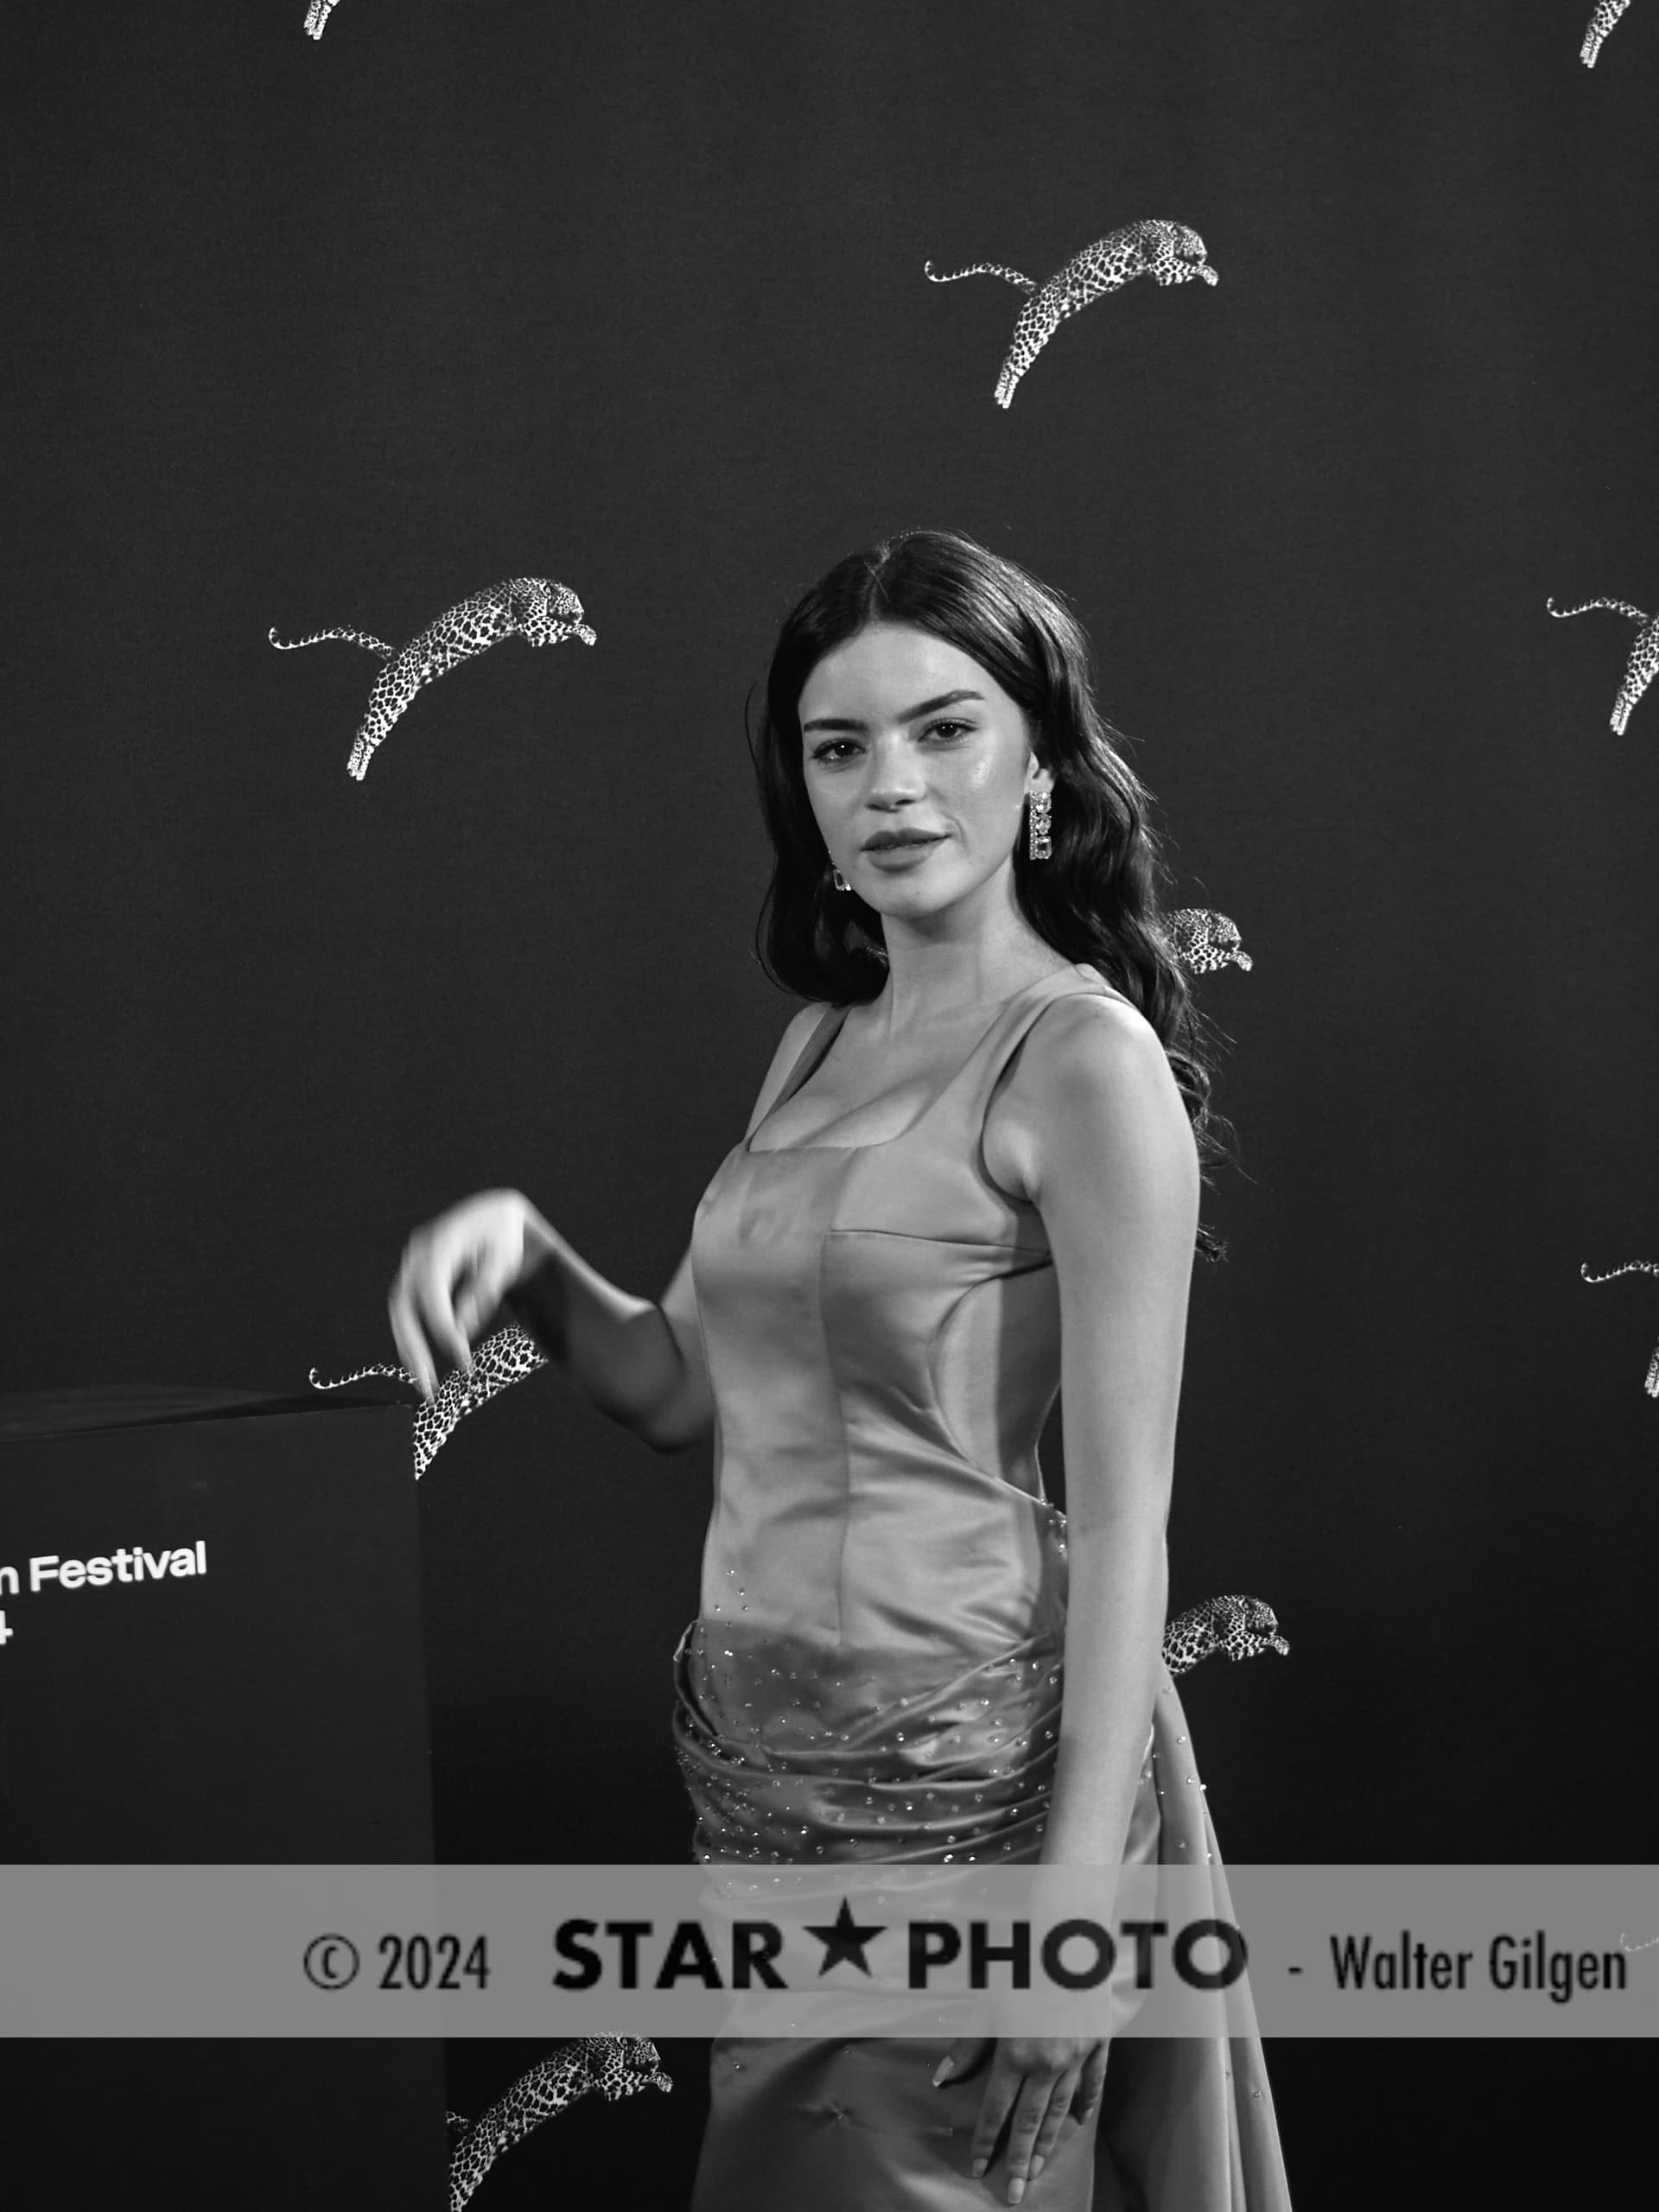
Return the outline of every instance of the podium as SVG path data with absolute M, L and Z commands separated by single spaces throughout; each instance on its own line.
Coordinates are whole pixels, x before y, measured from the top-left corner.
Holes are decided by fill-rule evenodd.
M 0 1398 L 0 1911 L 6 1863 L 430 1862 L 433 1831 L 410 1408 L 372 1401 L 136 1386 Z M 0 1988 L 0 2159 L 9 2212 L 114 2201 L 167 2202 L 170 2212 L 442 2208 L 448 2203 L 442 2045 L 406 2040 L 8 2041 Z

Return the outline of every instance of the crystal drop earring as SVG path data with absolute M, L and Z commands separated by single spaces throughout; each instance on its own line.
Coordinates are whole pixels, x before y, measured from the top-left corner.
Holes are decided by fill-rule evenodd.
M 832 868 L 832 880 L 835 889 L 838 892 L 848 892 L 851 887 L 849 880 L 837 868 Z
M 1033 791 L 1028 796 L 1028 855 L 1032 861 L 1047 860 L 1051 855 L 1052 794 Z

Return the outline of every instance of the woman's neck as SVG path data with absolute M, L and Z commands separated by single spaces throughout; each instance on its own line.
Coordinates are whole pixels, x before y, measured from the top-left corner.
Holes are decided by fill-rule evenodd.
M 887 981 L 868 1008 L 869 1033 L 879 1044 L 950 1026 L 1001 1003 L 1040 978 L 1071 965 L 1017 914 L 1007 930 L 979 931 L 967 940 L 922 937 L 907 926 L 887 923 Z

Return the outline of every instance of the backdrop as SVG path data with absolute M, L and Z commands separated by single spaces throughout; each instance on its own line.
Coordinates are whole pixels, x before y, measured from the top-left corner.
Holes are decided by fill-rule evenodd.
M 22 0 L 5 10 L 13 530 L 7 588 L 6 1238 L 0 1333 L 6 1388 L 134 1380 L 283 1388 L 391 1354 L 383 1295 L 409 1228 L 474 1188 L 519 1185 L 616 1281 L 660 1291 L 790 1014 L 751 946 L 767 866 L 741 719 L 782 613 L 833 558 L 898 527 L 962 528 L 1062 588 L 1096 640 L 1103 702 L 1162 805 L 1177 900 L 1231 915 L 1255 963 L 1197 986 L 1230 1041 L 1217 1091 L 1242 1141 L 1207 1202 L 1230 1255 L 1196 1281 L 1172 1534 L 1172 1604 L 1243 1589 L 1274 1605 L 1292 1649 L 1190 1685 L 1219 1834 L 1232 1859 L 1637 1860 L 1655 1856 L 1650 1730 L 1659 1278 L 1586 1286 L 1579 1269 L 1657 1260 L 1659 691 L 1608 727 L 1637 627 L 1608 610 L 1558 625 L 1546 609 L 1605 594 L 1659 609 L 1655 378 L 1659 0 L 1637 0 L 1585 67 L 1586 0 L 1254 0 L 571 7 L 550 0 L 341 0 L 314 40 L 302 0 Z M 696 1606 L 709 1455 L 654 1459 L 543 1374 L 465 1424 L 421 1485 L 442 1849 L 457 1859 L 679 1859 L 690 1840 L 668 1736 L 672 1643 Z M 356 783 L 346 765 L 379 664 L 346 642 L 283 656 L 269 643 L 346 625 L 399 645 L 462 597 L 517 574 L 570 585 L 598 643 L 497 646 L 419 694 Z M 939 289 L 923 272 L 988 258 L 1044 281 L 1090 240 L 1147 215 L 1195 227 L 1220 283 L 1126 286 L 1058 329 L 1003 410 L 992 397 L 1020 300 L 991 276 Z M 1428 2047 L 1274 2059 L 1293 2188 L 1384 2098 L 1404 2122 L 1344 2184 L 1348 2209 L 1417 2188 Z M 1615 2138 L 1571 2100 L 1527 2140 L 1586 2179 Z M 677 2098 L 634 2101 L 690 2159 L 697 2066 Z M 1511 2046 L 1504 2095 L 1543 2062 Z

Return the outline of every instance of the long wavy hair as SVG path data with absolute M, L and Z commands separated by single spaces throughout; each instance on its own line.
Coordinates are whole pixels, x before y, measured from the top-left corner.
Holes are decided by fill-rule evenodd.
M 1054 775 L 1051 858 L 1032 863 L 1021 836 L 1013 849 L 1014 889 L 1020 912 L 1036 932 L 1067 960 L 1091 966 L 1133 1003 L 1157 1032 L 1187 1110 L 1206 1184 L 1212 1162 L 1230 1156 L 1230 1127 L 1213 1111 L 1207 1029 L 1166 936 L 1160 900 L 1166 877 L 1148 794 L 1118 749 L 1122 741 L 1095 703 L 1089 639 L 1058 596 L 1022 569 L 958 533 L 917 531 L 842 560 L 806 593 L 785 621 L 769 667 L 763 713 L 750 747 L 775 863 L 755 932 L 760 961 L 774 982 L 800 997 L 843 1005 L 873 1001 L 887 978 L 881 916 L 856 893 L 834 891 L 830 858 L 806 791 L 798 702 L 810 672 L 827 654 L 874 623 L 906 626 L 940 638 L 976 660 L 1025 711 L 1036 756 Z M 1224 1247 L 1201 1225 L 1197 1249 L 1219 1258 Z

